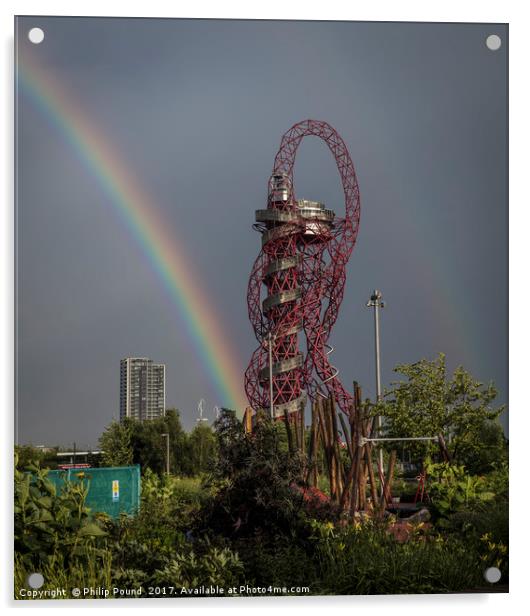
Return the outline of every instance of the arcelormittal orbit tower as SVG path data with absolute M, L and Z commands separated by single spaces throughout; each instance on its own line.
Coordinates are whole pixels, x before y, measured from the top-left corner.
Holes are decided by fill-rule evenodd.
M 259 345 L 253 354 L 245 375 L 245 388 L 251 406 L 255 409 L 272 409 L 275 417 L 302 412 L 308 396 L 313 400 L 318 393 L 333 396 L 342 410 L 348 412 L 352 397 L 338 379 L 338 370 L 328 361 L 332 349 L 328 342 L 343 297 L 346 278 L 345 268 L 356 241 L 360 216 L 359 190 L 353 165 L 345 143 L 337 132 L 326 122 L 306 120 L 294 125 L 282 138 L 269 182 L 267 208 L 256 211 L 255 229 L 261 233 L 261 249 L 251 271 L 247 294 L 249 316 Z M 305 136 L 316 136 L 324 141 L 335 158 L 344 191 L 345 209 L 343 218 L 320 202 L 296 198 L 293 176 L 293 170 L 298 147 Z

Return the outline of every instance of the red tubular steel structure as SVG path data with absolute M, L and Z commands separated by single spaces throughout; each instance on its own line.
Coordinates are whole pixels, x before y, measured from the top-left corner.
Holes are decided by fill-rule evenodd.
M 262 248 L 251 270 L 247 293 L 249 317 L 259 344 L 245 373 L 245 388 L 251 406 L 256 410 L 270 408 L 272 390 L 274 417 L 303 412 L 308 395 L 313 400 L 318 393 L 332 395 L 341 409 L 348 414 L 352 398 L 338 378 L 338 370 L 329 363 L 329 354 L 333 349 L 327 342 L 337 318 L 344 291 L 346 277 L 345 268 L 356 241 L 360 217 L 359 191 L 353 164 L 346 146 L 339 134 L 326 122 L 306 120 L 296 124 L 283 135 L 269 184 L 267 209 L 257 210 L 254 228 L 262 234 Z M 334 156 L 343 186 L 345 202 L 345 216 L 341 219 L 319 202 L 295 199 L 293 172 L 297 149 L 305 136 L 316 136 L 324 141 Z M 272 389 L 269 382 L 269 340 L 272 351 Z M 306 352 L 301 352 L 299 344 L 304 333 Z

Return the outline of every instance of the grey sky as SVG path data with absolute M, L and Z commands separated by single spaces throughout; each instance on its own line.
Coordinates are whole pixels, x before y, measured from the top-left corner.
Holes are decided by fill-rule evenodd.
M 259 235 L 251 229 L 255 210 L 266 206 L 266 184 L 282 134 L 294 123 L 308 117 L 327 121 L 337 129 L 350 149 L 361 191 L 361 223 L 357 244 L 350 260 L 345 297 L 332 340 L 336 350 L 333 358 L 346 384 L 358 379 L 367 396 L 374 393 L 372 317 L 365 304 L 373 287 L 381 288 L 387 303 L 382 315 L 383 384 L 391 383 L 394 365 L 446 352 L 450 370 L 461 363 L 482 381 L 495 380 L 503 403 L 507 398 L 507 100 L 507 26 L 480 24 L 404 24 L 110 19 L 26 17 L 18 19 L 19 45 L 53 73 L 122 154 L 123 160 L 154 198 L 153 204 L 183 242 L 211 295 L 219 320 L 232 339 L 244 369 L 256 345 L 246 313 L 246 286 L 250 267 L 259 250 Z M 218 403 L 207 372 L 201 369 L 183 333 L 183 323 L 131 234 L 113 213 L 106 194 L 43 113 L 21 92 L 18 111 L 18 211 L 19 255 L 18 421 L 20 442 L 95 445 L 104 426 L 119 413 L 119 359 L 129 355 L 148 356 L 167 365 L 167 404 L 181 409 L 185 426 L 193 426 L 198 398 L 206 397 L 208 413 Z M 325 144 L 309 138 L 300 146 L 295 173 L 298 197 L 321 200 L 340 214 L 343 210 L 338 174 Z M 44 28 L 44 43 L 33 46 L 24 35 L 32 26 Z M 498 33 L 504 44 L 496 53 L 486 49 L 485 37 Z

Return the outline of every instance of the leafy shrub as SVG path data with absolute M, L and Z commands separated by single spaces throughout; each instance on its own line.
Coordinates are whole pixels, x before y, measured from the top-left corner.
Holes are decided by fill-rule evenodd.
M 111 556 L 109 551 L 101 550 L 92 554 L 93 548 L 87 548 L 86 557 L 83 561 L 70 561 L 68 565 L 64 562 L 63 558 L 60 554 L 52 564 L 45 564 L 37 568 L 29 566 L 19 555 L 15 553 L 14 573 L 14 584 L 15 598 L 21 598 L 20 589 L 28 590 L 27 579 L 30 574 L 38 571 L 44 576 L 44 583 L 41 590 L 54 591 L 58 589 L 65 589 L 66 593 L 55 597 L 61 599 L 69 599 L 74 598 L 71 594 L 72 588 L 112 588 L 113 584 L 111 572 Z
M 502 461 L 493 465 L 493 470 L 488 473 L 485 477 L 486 484 L 489 490 L 495 494 L 497 498 L 508 500 L 509 492 L 509 477 L 508 464 L 506 461 Z
M 388 532 L 385 524 L 370 521 L 353 525 L 335 528 L 332 524 L 313 523 L 314 558 L 318 564 L 317 576 L 312 585 L 312 591 L 318 594 L 393 594 L 447 592 L 469 589 L 481 583 L 481 566 L 479 554 L 469 550 L 465 543 L 455 538 L 445 539 L 440 536 L 400 543 Z
M 163 506 L 172 501 L 177 501 L 181 503 L 200 505 L 208 496 L 208 494 L 201 484 L 201 480 L 197 477 L 161 476 L 157 475 L 148 468 L 142 480 L 142 501 L 144 504 L 155 501 L 160 505 L 161 502 Z
M 15 453 L 17 457 L 17 465 L 19 470 L 27 470 L 27 466 L 39 463 L 41 467 L 56 469 L 58 465 L 57 458 L 58 447 L 48 448 L 44 450 L 30 445 L 15 445 Z
M 493 471 L 484 476 L 479 477 L 466 474 L 463 467 L 444 464 L 429 465 L 426 472 L 430 473 L 429 492 L 438 517 L 437 527 L 449 537 L 457 537 L 463 540 L 471 552 L 479 554 L 481 561 L 481 571 L 491 566 L 497 566 L 500 570 L 504 581 L 508 581 L 508 467 L 505 461 L 495 465 Z
M 501 571 L 503 580 L 507 582 L 509 573 L 508 568 L 509 520 L 508 501 L 502 498 L 484 502 L 477 502 L 470 508 L 453 513 L 438 521 L 438 526 L 445 534 L 452 534 L 463 538 L 469 546 L 480 554 L 481 559 L 484 563 L 484 569 L 491 566 L 497 566 Z
M 237 556 L 224 545 L 214 545 L 207 539 L 197 536 L 196 522 L 201 507 L 210 497 L 209 492 L 202 487 L 199 479 L 168 476 L 160 477 L 148 469 L 143 479 L 140 511 L 135 518 L 124 516 L 117 521 L 109 522 L 109 532 L 112 539 L 112 575 L 114 583 L 123 588 L 133 588 L 142 585 L 169 585 L 174 587 L 207 584 L 229 585 L 241 570 L 242 566 Z
M 475 503 L 490 501 L 495 497 L 495 493 L 489 490 L 488 483 L 484 477 L 468 475 L 463 467 L 446 463 L 433 464 L 427 460 L 426 469 L 428 484 L 428 492 L 434 507 L 440 516 L 445 516 L 456 511 L 469 508 Z
M 171 554 L 176 553 L 184 542 L 173 546 L 155 550 L 153 542 L 142 542 L 131 538 L 112 543 L 112 577 L 115 583 L 124 588 L 129 588 L 144 584 L 151 583 L 154 572 L 167 566 L 171 558 Z
M 234 545 L 244 566 L 245 576 L 245 583 L 254 586 L 274 586 L 278 587 L 305 586 L 317 578 L 317 565 L 313 558 L 309 540 L 296 537 L 286 540 L 285 536 L 275 536 L 271 537 L 264 534 L 258 534 L 252 537 L 242 537 L 234 541 Z
M 203 525 L 224 536 L 242 536 L 266 531 L 272 536 L 281 533 L 289 536 L 293 533 L 304 504 L 303 494 L 292 489 L 293 484 L 297 484 L 302 474 L 303 462 L 302 456 L 298 454 L 289 455 L 282 445 L 282 425 L 263 415 L 258 418 L 252 435 L 245 434 L 234 413 L 224 412 L 216 425 L 220 463 L 205 483 L 215 494 L 205 513 Z
M 163 550 L 172 549 L 183 542 L 186 534 L 192 532 L 196 523 L 202 504 L 210 498 L 209 492 L 202 487 L 198 478 L 183 478 L 163 475 L 159 476 L 148 469 L 143 477 L 140 509 L 136 517 L 122 516 L 119 521 L 108 521 L 107 528 L 113 542 L 124 544 L 130 541 L 141 544 L 143 543 L 153 550 Z
M 226 587 L 238 585 L 242 582 L 243 566 L 238 556 L 226 547 L 221 549 L 208 545 L 202 555 L 198 555 L 194 550 L 175 554 L 163 569 L 156 570 L 152 578 L 154 585 L 197 588 L 203 585 L 217 585 L 221 587 Z
M 14 527 L 15 551 L 19 555 L 21 564 L 28 568 L 38 568 L 46 565 L 53 566 L 59 563 L 63 568 L 81 562 L 86 565 L 91 559 L 104 557 L 105 539 L 106 533 L 84 504 L 88 491 L 88 485 L 84 482 L 73 483 L 67 482 L 61 493 L 57 494 L 55 486 L 47 477 L 48 471 L 34 465 L 28 465 L 29 472 L 20 472 L 15 461 L 15 478 Z
M 15 457 L 14 516 L 15 563 L 15 597 L 19 597 L 20 588 L 26 588 L 27 575 L 39 570 L 46 580 L 43 589 L 110 586 L 110 554 L 106 549 L 106 533 L 98 520 L 84 504 L 89 488 L 84 482 L 66 483 L 62 491 L 58 494 L 54 485 L 47 477 L 48 471 L 40 468 L 37 464 L 27 464 L 28 473 L 19 470 L 17 457 Z
M 480 474 L 488 473 L 496 468 L 500 464 L 506 465 L 508 460 L 508 443 L 501 425 L 498 420 L 492 421 L 485 421 L 479 425 L 475 431 L 467 434 L 461 439 L 457 453 L 458 457 L 465 465 L 467 470 L 473 474 Z
M 141 585 L 172 586 L 176 587 L 208 585 L 231 586 L 240 583 L 243 570 L 243 566 L 237 555 L 225 546 L 217 546 L 204 539 L 188 541 L 181 534 L 173 545 L 164 545 L 159 549 L 153 549 L 154 541 L 142 543 L 132 539 L 113 544 L 112 573 L 113 583 L 124 589 L 137 587 Z
M 393 371 L 403 374 L 406 378 L 392 383 L 391 389 L 385 392 L 384 399 L 373 407 L 373 414 L 385 416 L 385 433 L 392 437 L 412 437 L 445 435 L 450 454 L 453 459 L 477 474 L 490 470 L 492 463 L 506 456 L 506 442 L 498 418 L 504 410 L 504 406 L 493 407 L 497 392 L 493 383 L 485 384 L 478 381 L 460 365 L 450 376 L 447 371 L 445 355 L 440 353 L 433 361 L 422 359 L 414 364 L 398 364 Z M 437 448 L 435 444 L 418 441 L 408 443 L 408 449 L 416 459 L 423 459 L 427 453 L 433 455 Z

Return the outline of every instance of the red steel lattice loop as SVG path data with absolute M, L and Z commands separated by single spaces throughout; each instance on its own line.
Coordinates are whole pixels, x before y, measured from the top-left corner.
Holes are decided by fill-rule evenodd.
M 269 359 L 269 336 L 272 336 L 273 405 L 276 417 L 303 411 L 307 395 L 313 400 L 319 391 L 333 396 L 341 409 L 347 413 L 351 403 L 351 396 L 341 383 L 336 368 L 328 361 L 332 348 L 327 342 L 337 318 L 344 291 L 346 277 L 345 268 L 355 244 L 360 220 L 360 200 L 355 170 L 345 143 L 337 132 L 326 122 L 306 120 L 296 124 L 283 135 L 269 183 L 267 210 L 257 210 L 255 228 L 262 233 L 262 248 L 251 270 L 247 293 L 249 317 L 259 345 L 253 354 L 245 375 L 245 389 L 253 409 L 270 408 Z M 293 172 L 297 149 L 305 136 L 316 136 L 324 141 L 335 158 L 344 191 L 345 215 L 341 218 L 320 203 L 295 198 Z M 299 337 L 304 333 L 306 340 L 306 354 L 299 350 Z

